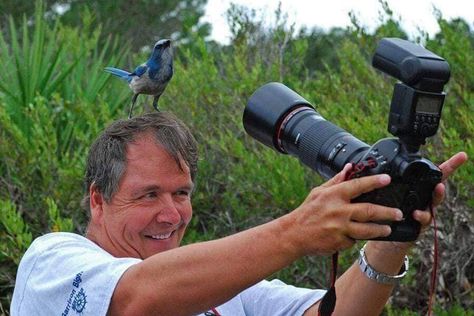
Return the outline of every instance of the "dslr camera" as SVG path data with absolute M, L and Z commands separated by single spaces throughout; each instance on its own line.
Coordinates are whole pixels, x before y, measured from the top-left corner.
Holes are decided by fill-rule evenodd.
M 243 114 L 243 124 L 247 133 L 257 140 L 281 153 L 294 155 L 304 164 L 311 168 L 327 179 L 341 171 L 345 164 L 352 163 L 356 170 L 350 176 L 357 177 L 386 173 L 392 177 L 391 183 L 387 186 L 359 196 L 352 202 L 368 202 L 401 209 L 405 218 L 399 222 L 383 222 L 391 226 L 392 232 L 389 236 L 376 239 L 390 241 L 413 241 L 418 237 L 420 230 L 420 223 L 413 219 L 412 212 L 417 209 L 424 210 L 430 206 L 434 188 L 442 180 L 442 172 L 435 164 L 420 154 L 420 146 L 425 144 L 426 138 L 436 134 L 440 121 L 445 95 L 443 89 L 450 76 L 450 68 L 445 60 L 419 45 L 397 38 L 384 38 L 379 42 L 372 60 L 372 66 L 401 81 L 395 84 L 388 119 L 388 130 L 395 138 L 382 138 L 371 146 L 358 139 L 346 131 L 323 118 L 308 101 L 281 83 L 272 82 L 264 85 L 254 92 L 250 98 Z

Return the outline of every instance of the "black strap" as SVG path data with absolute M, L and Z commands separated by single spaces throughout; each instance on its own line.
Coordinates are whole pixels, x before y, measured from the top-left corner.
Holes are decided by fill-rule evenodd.
M 338 251 L 332 255 L 332 263 L 331 282 L 331 286 L 322 299 L 318 311 L 318 316 L 331 316 L 335 308 L 336 300 L 336 294 L 335 283 L 337 278 L 338 258 Z
M 436 284 L 438 268 L 439 253 L 437 233 L 438 232 L 434 208 L 432 204 L 429 206 L 432 218 L 434 230 L 434 234 L 433 239 L 434 239 L 433 252 L 433 263 L 431 279 L 431 283 L 429 296 L 428 305 L 427 315 L 430 316 L 432 315 L 432 310 L 436 294 Z

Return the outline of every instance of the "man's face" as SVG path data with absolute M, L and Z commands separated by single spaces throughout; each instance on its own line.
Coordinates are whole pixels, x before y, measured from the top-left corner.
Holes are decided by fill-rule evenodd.
M 127 166 L 119 185 L 118 191 L 114 194 L 110 203 L 102 201 L 102 215 L 98 222 L 100 227 L 100 236 L 96 242 L 106 250 L 117 257 L 135 257 L 144 259 L 157 253 L 178 247 L 183 237 L 186 228 L 192 216 L 191 195 L 193 185 L 188 167 L 183 163 L 183 172 L 171 156 L 161 146 L 157 145 L 151 134 L 141 134 L 135 142 L 128 145 L 127 150 Z

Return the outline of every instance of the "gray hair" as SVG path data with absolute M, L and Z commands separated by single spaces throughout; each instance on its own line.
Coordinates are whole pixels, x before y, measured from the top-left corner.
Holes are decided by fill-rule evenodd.
M 117 192 L 121 178 L 126 169 L 127 163 L 126 155 L 127 151 L 127 145 L 135 140 L 137 135 L 149 132 L 153 134 L 157 143 L 165 148 L 181 169 L 183 161 L 189 168 L 193 183 L 197 172 L 197 163 L 198 159 L 197 144 L 188 127 L 174 115 L 164 112 L 153 112 L 125 120 L 119 120 L 110 125 L 96 140 L 91 147 L 87 160 L 84 181 L 85 193 L 81 205 L 86 210 L 90 211 L 90 197 L 89 188 L 93 184 L 104 197 L 105 201 L 110 202 L 113 196 Z

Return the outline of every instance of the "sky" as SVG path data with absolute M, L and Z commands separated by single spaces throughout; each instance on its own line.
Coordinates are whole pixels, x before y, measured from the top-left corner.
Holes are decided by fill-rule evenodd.
M 229 43 L 230 34 L 225 17 L 226 10 L 234 3 L 255 9 L 262 13 L 266 20 L 271 18 L 280 1 L 282 5 L 282 10 L 288 14 L 288 25 L 294 22 L 297 28 L 304 26 L 311 27 L 316 26 L 326 30 L 336 26 L 343 27 L 350 25 L 349 11 L 354 11 L 362 25 L 370 30 L 380 24 L 379 17 L 382 7 L 378 0 L 266 0 L 208 0 L 204 21 L 211 23 L 213 28 L 211 38 L 223 44 Z M 386 0 L 394 13 L 394 17 L 400 17 L 402 27 L 411 38 L 419 35 L 418 28 L 433 35 L 439 30 L 433 11 L 434 6 L 440 10 L 444 18 L 449 19 L 457 17 L 463 17 L 474 30 L 474 1 L 470 0 Z

